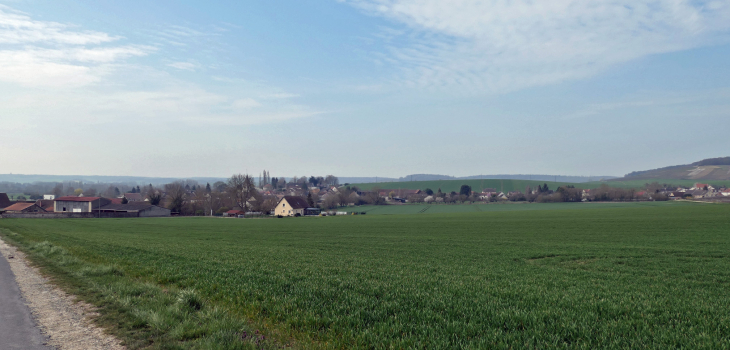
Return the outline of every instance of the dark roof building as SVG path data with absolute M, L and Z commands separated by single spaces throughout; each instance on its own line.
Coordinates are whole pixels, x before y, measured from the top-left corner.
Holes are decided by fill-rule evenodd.
M 6 193 L 0 193 L 0 209 L 2 209 L 6 207 L 8 207 L 15 203 L 16 202 L 11 202 L 9 198 Z
M 306 199 L 300 196 L 285 196 L 280 199 L 274 211 L 276 216 L 301 216 L 305 215 L 305 211 L 309 206 L 309 205 Z
M 286 196 L 282 199 L 285 199 L 289 204 L 292 209 L 305 209 L 309 207 L 309 205 L 306 199 L 300 196 Z
M 133 202 L 135 203 L 121 204 L 107 204 L 98 209 L 94 208 L 93 212 L 110 213 L 126 213 L 140 217 L 167 217 L 171 215 L 170 209 L 168 209 L 153 205 L 146 202 Z
M 143 196 L 139 193 L 125 193 L 124 196 L 129 202 L 139 202 L 144 201 L 144 200 Z

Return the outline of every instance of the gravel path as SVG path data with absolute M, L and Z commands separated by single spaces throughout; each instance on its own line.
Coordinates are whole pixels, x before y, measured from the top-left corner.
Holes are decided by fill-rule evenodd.
M 92 323 L 91 319 L 96 315 L 93 306 L 77 300 L 72 296 L 65 293 L 53 285 L 39 273 L 37 269 L 29 265 L 24 254 L 0 239 L 0 253 L 9 264 L 14 274 L 21 293 L 42 333 L 48 338 L 48 345 L 60 350 L 89 350 L 100 349 L 121 350 L 125 349 L 115 337 L 105 334 L 103 330 Z

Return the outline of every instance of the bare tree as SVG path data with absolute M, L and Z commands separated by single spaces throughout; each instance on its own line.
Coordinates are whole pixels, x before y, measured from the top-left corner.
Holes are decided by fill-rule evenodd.
M 273 211 L 278 203 L 275 197 L 274 197 L 264 200 L 260 208 L 260 211 L 265 214 L 268 214 Z
M 247 207 L 246 203 L 253 195 L 256 190 L 253 178 L 249 175 L 238 174 L 232 176 L 228 181 L 227 188 L 229 194 L 234 202 L 241 210 L 246 211 Z
M 339 181 L 337 177 L 333 175 L 327 175 L 324 182 L 328 185 L 331 186 L 337 186 L 339 185 Z
M 60 184 L 56 184 L 53 190 L 53 195 L 57 198 L 59 198 L 63 196 L 63 184 L 59 183 Z
M 172 212 L 176 212 L 181 213 L 186 203 L 186 194 L 187 194 L 184 183 L 180 181 L 165 185 L 165 192 L 167 193 L 168 203 L 168 207 Z

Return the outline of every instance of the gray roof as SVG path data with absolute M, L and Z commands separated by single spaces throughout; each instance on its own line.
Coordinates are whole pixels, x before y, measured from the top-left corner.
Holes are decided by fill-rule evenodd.
M 109 204 L 101 207 L 100 210 L 105 211 L 140 211 L 148 209 L 154 205 L 144 202 L 142 203 L 138 202 L 131 202 L 127 204 Z
M 305 209 L 309 207 L 309 205 L 306 199 L 302 197 L 298 196 L 286 196 L 282 199 L 285 199 L 293 209 Z

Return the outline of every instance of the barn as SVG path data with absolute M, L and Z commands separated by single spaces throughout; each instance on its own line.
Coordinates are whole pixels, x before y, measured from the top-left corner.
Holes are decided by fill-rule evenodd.
M 73 212 L 78 213 L 87 212 L 91 212 L 95 209 L 102 207 L 111 203 L 109 199 L 97 197 L 77 197 L 70 196 L 66 197 L 61 197 L 55 200 L 54 212 Z

